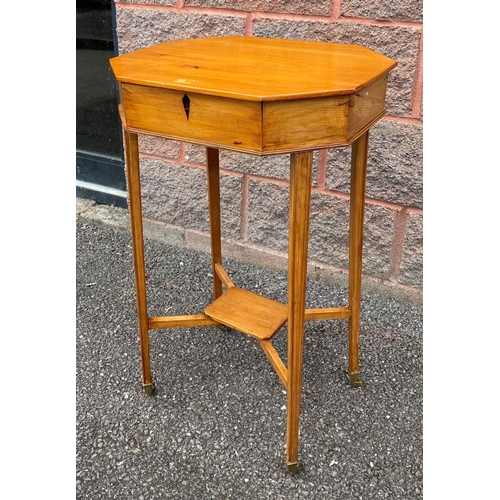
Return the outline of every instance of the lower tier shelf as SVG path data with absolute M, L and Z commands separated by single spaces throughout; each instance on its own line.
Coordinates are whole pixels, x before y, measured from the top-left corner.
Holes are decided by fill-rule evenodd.
M 205 314 L 216 321 L 253 337 L 259 340 L 268 340 L 287 322 L 288 310 L 287 306 L 281 303 L 237 287 L 231 287 L 204 310 Z

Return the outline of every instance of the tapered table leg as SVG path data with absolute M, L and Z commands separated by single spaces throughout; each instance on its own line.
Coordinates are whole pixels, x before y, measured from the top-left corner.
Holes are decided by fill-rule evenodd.
M 361 292 L 362 261 L 364 214 L 367 158 L 368 146 L 368 131 L 361 135 L 352 145 L 351 180 L 350 205 L 349 257 L 349 306 L 351 310 L 351 316 L 349 320 L 349 335 L 348 372 L 350 384 L 354 386 L 363 385 L 359 372 L 359 339 Z
M 293 474 L 298 470 L 300 464 L 298 458 L 299 417 L 300 413 L 304 328 L 309 224 L 313 152 L 291 154 L 290 181 L 289 245 L 288 260 L 288 371 L 287 394 L 287 446 L 286 459 L 289 472 Z
M 145 392 L 150 396 L 154 391 L 154 385 L 151 374 L 150 366 L 149 343 L 149 336 L 146 291 L 146 285 L 144 252 L 141 199 L 140 173 L 139 164 L 138 136 L 135 133 L 125 132 L 125 143 L 126 165 L 129 199 L 129 206 L 134 264 L 136 286 L 137 306 L 142 364 L 142 381 Z
M 214 300 L 221 296 L 222 292 L 222 282 L 216 271 L 215 266 L 221 263 L 221 240 L 220 217 L 220 185 L 219 162 L 219 150 L 215 148 L 206 147 L 207 164 L 208 198 L 211 248 Z

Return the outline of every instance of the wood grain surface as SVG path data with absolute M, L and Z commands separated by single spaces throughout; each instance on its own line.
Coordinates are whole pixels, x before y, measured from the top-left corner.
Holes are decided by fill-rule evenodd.
M 359 45 L 238 36 L 170 41 L 109 59 L 116 79 L 120 82 L 221 96 L 253 101 L 281 100 L 336 95 L 352 94 L 388 72 L 397 65 L 396 61 Z

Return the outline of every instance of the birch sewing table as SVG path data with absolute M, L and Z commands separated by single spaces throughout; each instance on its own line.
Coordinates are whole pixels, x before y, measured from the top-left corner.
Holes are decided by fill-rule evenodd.
M 388 73 L 397 65 L 396 61 L 358 45 L 232 36 L 224 37 L 170 41 L 112 58 L 110 63 L 119 87 L 121 116 L 125 140 L 125 152 L 137 298 L 137 306 L 142 362 L 142 383 L 147 395 L 154 391 L 149 352 L 149 329 L 224 325 L 254 337 L 262 348 L 287 391 L 287 443 L 286 462 L 290 473 L 296 473 L 299 466 L 298 445 L 302 371 L 304 320 L 349 319 L 347 374 L 352 385 L 361 385 L 358 364 L 363 230 L 368 136 L 369 128 L 384 115 Z M 209 213 L 214 301 L 199 315 L 148 317 L 142 219 L 138 134 L 145 134 L 206 146 Z M 282 304 L 235 286 L 221 264 L 219 149 L 259 155 L 290 154 L 290 187 L 288 273 L 288 304 Z M 339 147 L 352 145 L 349 242 L 349 306 L 317 309 L 306 309 L 306 279 L 313 150 Z M 287 322 L 288 348 L 286 367 L 272 344 L 272 336 Z

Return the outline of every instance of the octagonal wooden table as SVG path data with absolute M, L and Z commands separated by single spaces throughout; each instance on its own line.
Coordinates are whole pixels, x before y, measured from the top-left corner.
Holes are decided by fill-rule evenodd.
M 302 372 L 304 322 L 308 320 L 349 319 L 347 376 L 353 386 L 362 384 L 359 374 L 359 335 L 363 229 L 368 137 L 369 128 L 384 115 L 388 73 L 398 64 L 394 60 L 358 45 L 233 36 L 171 41 L 112 58 L 110 63 L 119 86 L 121 118 L 124 130 L 129 202 L 137 296 L 137 305 L 142 361 L 142 380 L 145 391 L 152 395 L 154 387 L 150 366 L 149 329 L 197 326 L 224 325 L 255 337 L 287 390 L 287 441 L 286 462 L 291 474 L 299 469 L 298 444 Z M 207 173 L 214 301 L 199 315 L 148 317 L 142 220 L 138 133 L 204 145 L 207 152 Z M 290 186 L 288 276 L 288 304 L 283 304 L 235 286 L 222 266 L 220 220 L 219 149 L 259 155 L 290 154 Z M 345 146 L 352 145 L 349 246 L 349 307 L 306 309 L 306 279 L 313 150 Z M 271 342 L 273 336 L 286 322 L 288 333 L 288 354 L 286 367 Z

